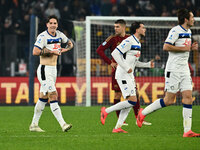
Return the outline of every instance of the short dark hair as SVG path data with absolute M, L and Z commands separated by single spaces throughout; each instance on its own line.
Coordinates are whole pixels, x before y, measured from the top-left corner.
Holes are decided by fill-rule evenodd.
M 136 21 L 137 22 L 132 23 L 130 28 L 130 32 L 131 34 L 135 34 L 136 33 L 136 29 L 140 28 L 140 25 L 143 24 L 144 24 L 144 23 Z
M 185 18 L 189 20 L 190 16 L 190 12 L 192 12 L 185 8 L 181 8 L 183 9 L 179 9 L 177 12 L 178 20 L 179 25 L 180 25 L 184 24 L 185 20 Z
M 119 19 L 115 21 L 115 24 L 119 24 L 126 25 L 126 21 L 122 19 Z
M 47 17 L 46 23 L 47 23 L 51 20 L 49 19 L 56 19 L 58 24 L 58 17 L 54 15 L 51 15 Z

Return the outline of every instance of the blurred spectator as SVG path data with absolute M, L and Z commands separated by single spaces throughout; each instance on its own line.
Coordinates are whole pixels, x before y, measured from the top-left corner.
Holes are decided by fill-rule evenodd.
M 129 16 L 130 15 L 128 9 L 128 7 L 126 3 L 126 0 L 120 0 L 118 5 L 118 9 L 120 16 Z
M 141 9 L 144 10 L 145 9 L 148 4 L 149 6 L 150 0 L 138 0 L 138 4 L 139 4 Z
M 98 0 L 92 0 L 88 2 L 90 3 L 90 9 L 92 17 L 93 16 L 100 16 L 101 14 L 101 8 L 100 10 L 101 6 L 101 2 Z
M 199 17 L 200 17 L 200 9 L 199 7 L 196 11 L 196 15 L 194 16 Z
M 101 6 L 101 15 L 104 16 L 109 16 L 111 14 L 112 6 L 112 5 L 109 0 L 103 0 Z
M 55 5 L 53 1 L 50 1 L 48 5 L 48 8 L 45 10 L 44 15 L 45 13 L 45 17 L 47 17 L 51 15 L 54 15 L 58 17 L 59 20 L 61 16 L 60 17 L 60 13 L 58 9 L 54 7 L 56 6 Z
M 171 7 L 169 9 L 171 9 L 171 14 L 172 14 L 172 16 L 176 16 L 177 15 L 177 10 L 181 8 L 184 8 L 184 3 L 181 0 L 176 0 L 171 2 Z M 172 8 L 172 9 L 171 9 Z
M 68 31 L 68 36 L 66 37 L 71 37 L 72 35 L 72 30 L 71 30 L 73 27 L 73 22 L 72 24 L 73 17 L 72 13 L 71 13 L 68 5 L 65 5 L 62 10 L 61 13 L 61 20 L 60 18 L 61 23 L 61 25 L 60 23 L 62 29 Z
M 135 6 L 134 11 L 136 16 L 142 16 L 143 14 L 142 10 L 139 4 L 135 4 Z
M 113 5 L 111 11 L 110 15 L 113 16 L 119 16 L 120 15 L 118 9 L 117 5 Z
M 164 6 L 162 7 L 162 11 L 161 15 L 162 17 L 166 17 L 170 16 L 170 15 L 169 11 L 168 11 L 166 6 Z
M 8 4 L 8 1 L 4 0 L 0 0 L 0 12 L 1 16 L 0 16 L 2 20 L 5 20 L 5 14 L 7 14 L 7 13 L 10 8 Z
M 156 16 L 155 9 L 155 7 L 153 3 L 147 3 L 146 8 L 145 6 L 144 10 L 145 8 L 144 13 L 145 11 L 144 15 L 149 16 Z
M 38 1 L 33 1 L 31 4 L 32 9 L 33 7 L 33 14 L 34 14 L 40 18 L 41 20 L 44 16 L 44 13 L 46 2 L 45 0 L 36 0 Z
M 17 26 L 19 25 L 15 24 L 16 23 L 16 19 L 13 13 L 13 9 L 11 7 L 8 11 L 8 13 L 6 17 L 5 16 L 4 25 L 4 31 L 3 29 L 4 34 L 13 34 L 14 33 L 14 29 L 16 25 Z
M 23 15 L 29 11 L 30 7 L 30 0 L 22 0 L 20 4 L 21 12 L 22 16 Z
M 16 19 L 14 18 L 13 9 L 9 9 L 8 14 L 5 18 L 3 31 L 4 35 L 4 57 L 1 58 L 4 58 L 4 63 L 5 61 L 4 68 L 5 70 L 3 71 L 4 75 L 9 76 L 10 74 L 10 70 L 11 62 L 15 62 L 17 58 L 17 35 L 15 33 L 15 28 L 19 26 L 16 22 Z M 12 44 L 9 42 L 12 41 Z
M 74 31 L 72 30 L 73 26 L 72 20 L 84 21 L 86 16 L 92 16 L 90 15 L 99 16 L 164 16 L 162 17 L 171 16 L 176 16 L 177 9 L 184 7 L 194 12 L 195 17 L 200 17 L 200 0 L 170 0 L 166 1 L 150 0 L 58 0 L 60 1 L 50 0 L 0 0 L 0 57 L 0 65 L 5 65 L 1 63 L 4 61 L 6 62 L 5 68 L 9 69 L 11 61 L 15 61 L 24 57 L 28 59 L 29 39 L 29 33 L 30 15 L 33 14 L 39 17 L 39 24 L 38 31 L 43 30 L 44 28 L 44 17 L 54 14 L 60 19 L 61 25 L 61 30 L 68 30 L 68 36 L 72 37 Z M 165 54 L 161 53 L 162 47 L 160 47 L 161 43 L 154 44 L 152 47 L 158 50 L 158 55 L 164 57 L 160 60 L 164 61 Z M 160 38 L 162 39 L 161 35 L 162 30 L 157 30 L 155 37 L 148 39 L 147 37 L 145 42 L 147 46 L 150 40 L 158 40 L 155 38 Z M 107 29 L 99 29 L 97 33 L 93 33 L 97 36 L 103 36 L 106 32 L 102 31 Z M 6 71 L 0 70 L 0 72 L 6 73 Z M 196 26 L 199 26 L 198 21 Z M 10 58 L 10 53 L 13 55 Z M 12 44 L 9 43 L 12 41 Z
M 18 39 L 18 43 L 21 43 L 22 47 L 20 46 L 19 48 L 20 50 L 19 57 L 25 59 L 25 62 L 28 62 L 29 54 L 29 39 L 30 23 L 30 16 L 29 14 L 25 14 L 23 17 L 23 22 L 24 23 L 20 24 L 18 37 L 19 37 Z
M 80 18 L 84 18 L 85 20 L 85 17 L 91 15 L 90 12 L 90 6 L 87 1 L 81 0 L 71 0 L 69 4 L 69 8 L 72 15 L 73 13 L 73 18 L 71 19 L 76 20 L 80 20 Z

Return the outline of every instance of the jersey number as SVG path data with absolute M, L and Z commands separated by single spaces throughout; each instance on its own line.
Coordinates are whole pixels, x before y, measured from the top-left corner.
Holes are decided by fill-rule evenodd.
M 187 46 L 191 45 L 191 40 L 186 39 L 184 44 L 183 45 Z
M 53 50 L 54 49 L 60 49 L 62 47 L 58 44 L 54 44 Z
M 140 57 L 140 52 L 136 52 L 138 53 L 133 56 L 137 57 Z

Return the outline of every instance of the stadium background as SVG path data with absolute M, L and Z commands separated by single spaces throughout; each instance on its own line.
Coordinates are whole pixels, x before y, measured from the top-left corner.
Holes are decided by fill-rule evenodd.
M 0 61 L 0 105 L 10 104 L 11 105 L 27 105 L 29 102 L 28 92 L 29 92 L 28 84 L 29 68 L 29 54 L 30 22 L 30 18 L 32 14 L 36 15 L 39 19 L 38 28 L 38 34 L 45 29 L 45 18 L 52 12 L 58 16 L 60 22 L 59 26 L 59 30 L 63 31 L 72 41 L 76 42 L 76 36 L 73 21 L 84 21 L 87 16 L 156 16 L 163 17 L 176 16 L 176 9 L 184 7 L 193 11 L 196 18 L 200 16 L 200 2 L 197 0 L 171 0 L 167 1 L 145 0 L 91 0 L 61 0 L 57 1 L 41 0 L 34 1 L 32 0 L 1 0 L 0 9 Z M 167 53 L 155 50 L 162 49 L 162 43 L 160 43 L 149 53 L 145 48 L 142 54 L 142 60 L 146 61 L 159 56 L 159 58 L 156 63 L 157 67 L 153 70 L 137 70 L 136 79 L 139 83 L 141 88 L 147 86 L 145 90 L 141 92 L 141 98 L 143 102 L 150 103 L 152 98 L 155 99 L 163 96 L 164 79 L 163 76 L 164 66 L 167 59 Z M 75 49 L 61 56 L 58 62 L 58 72 L 57 89 L 59 93 L 60 104 L 75 105 L 75 96 L 81 104 L 84 89 L 85 87 L 79 88 L 76 83 L 77 69 L 77 60 L 75 56 Z M 91 63 L 92 89 L 93 93 L 96 93 L 91 97 L 95 100 L 94 104 L 108 104 L 112 103 L 113 94 L 110 88 L 110 68 L 98 58 L 91 58 Z M 90 42 L 93 48 L 92 55 L 95 53 L 95 48 L 102 43 L 104 39 L 112 33 L 112 26 L 98 28 L 93 26 L 96 30 L 92 31 L 92 35 L 97 39 Z M 196 89 L 194 94 L 196 99 L 199 98 L 199 65 L 198 67 L 199 60 L 198 51 L 194 55 L 193 51 L 190 57 L 191 71 Z M 34 103 L 38 98 L 38 93 L 39 85 L 37 79 L 35 79 L 35 94 Z M 148 45 L 148 40 L 155 40 L 151 38 L 161 38 L 159 33 L 150 38 L 147 37 L 144 41 L 143 45 Z M 110 96 L 108 102 L 104 103 L 105 95 L 109 94 Z M 99 83 L 98 78 L 104 77 L 103 83 Z M 154 31 L 147 31 L 147 36 L 152 34 Z M 35 69 L 38 64 L 38 58 L 36 58 Z M 199 30 L 195 30 L 195 34 L 199 35 Z M 164 29 L 159 31 L 168 33 Z M 167 36 L 166 34 L 162 34 L 162 38 Z M 83 63 L 79 58 L 80 64 Z M 109 32 L 106 30 L 110 27 Z M 99 64 L 101 68 L 97 68 Z M 199 105 L 199 102 L 194 103 Z M 158 79 L 156 81 L 151 79 Z M 150 94 L 152 97 L 148 97 Z

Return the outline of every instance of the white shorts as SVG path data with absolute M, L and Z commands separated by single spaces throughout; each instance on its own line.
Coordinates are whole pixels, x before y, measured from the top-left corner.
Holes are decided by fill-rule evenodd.
M 133 79 L 128 79 L 124 80 L 116 79 L 120 88 L 121 91 L 124 98 L 125 100 L 127 97 L 128 96 L 136 96 L 136 89 L 135 80 Z
M 192 90 L 192 80 L 190 74 L 181 72 L 182 73 L 176 72 L 165 72 L 165 91 L 173 93 L 177 93 L 179 91 Z
M 57 70 L 56 66 L 49 66 L 43 65 L 39 65 L 37 71 L 37 76 L 40 83 L 41 84 L 40 89 L 40 93 L 42 92 L 45 96 L 47 92 L 52 92 L 56 91 L 56 87 L 55 86 L 57 74 Z

